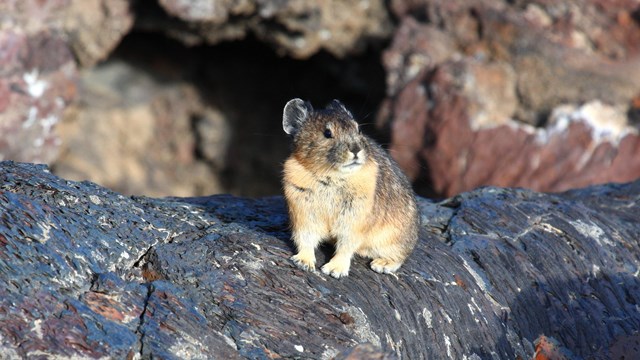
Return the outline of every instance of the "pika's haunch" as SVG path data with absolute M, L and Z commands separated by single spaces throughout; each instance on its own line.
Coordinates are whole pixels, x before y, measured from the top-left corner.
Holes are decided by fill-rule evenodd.
M 370 138 L 362 134 L 352 114 L 336 99 L 323 110 L 314 110 L 310 104 L 300 99 L 292 99 L 285 105 L 283 115 L 283 127 L 285 132 L 293 137 L 293 152 L 284 165 L 283 188 L 289 211 L 293 241 L 299 252 L 291 258 L 296 265 L 306 270 L 315 270 L 315 249 L 321 242 L 330 241 L 335 243 L 335 253 L 331 260 L 321 268 L 322 272 L 337 278 L 347 276 L 350 268 L 351 258 L 355 254 L 373 259 L 370 266 L 374 270 L 381 273 L 393 273 L 400 267 L 413 249 L 418 238 L 419 218 L 415 197 L 410 182 L 384 150 Z

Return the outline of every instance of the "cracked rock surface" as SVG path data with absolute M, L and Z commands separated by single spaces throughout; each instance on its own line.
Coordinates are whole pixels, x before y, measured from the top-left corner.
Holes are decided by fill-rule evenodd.
M 640 283 L 637 277 L 640 260 L 640 182 L 618 185 L 604 185 L 558 194 L 543 194 L 525 190 L 484 188 L 437 203 L 420 199 L 424 233 L 409 261 L 392 277 L 371 272 L 365 259 L 355 259 L 349 277 L 339 280 L 297 269 L 289 259 L 293 252 L 283 198 L 244 199 L 225 195 L 196 198 L 164 198 L 126 197 L 88 182 L 71 182 L 52 175 L 44 166 L 0 161 L 0 354 L 9 358 L 37 357 L 140 358 L 317 358 L 531 358 L 535 352 L 592 358 L 637 357 L 633 343 L 638 342 Z M 319 266 L 328 260 L 332 249 L 319 249 Z

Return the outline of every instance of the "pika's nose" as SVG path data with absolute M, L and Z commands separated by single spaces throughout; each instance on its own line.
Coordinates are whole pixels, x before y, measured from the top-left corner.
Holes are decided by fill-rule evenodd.
M 357 144 L 352 144 L 349 149 L 356 159 L 360 156 L 362 156 L 362 150 L 363 150 L 361 146 Z

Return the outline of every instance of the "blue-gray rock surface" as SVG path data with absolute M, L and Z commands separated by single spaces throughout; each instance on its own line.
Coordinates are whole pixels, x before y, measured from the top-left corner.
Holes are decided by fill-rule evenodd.
M 337 280 L 322 274 L 299 271 L 289 259 L 293 252 L 284 202 L 280 197 L 245 199 L 225 195 L 197 198 L 164 198 L 127 197 L 88 182 L 71 182 L 52 175 L 45 166 L 0 161 L 0 358 L 204 358 L 223 359 L 246 358 L 447 358 L 531 358 L 549 340 L 557 346 L 555 356 L 597 358 L 638 355 L 640 286 L 638 277 L 640 262 L 640 182 L 592 187 L 559 194 L 543 194 L 521 189 L 482 188 L 436 204 L 420 199 L 424 231 L 414 253 L 396 275 L 381 275 L 369 269 L 366 259 L 355 260 L 348 278 Z M 321 265 L 330 256 L 331 248 L 319 250 Z

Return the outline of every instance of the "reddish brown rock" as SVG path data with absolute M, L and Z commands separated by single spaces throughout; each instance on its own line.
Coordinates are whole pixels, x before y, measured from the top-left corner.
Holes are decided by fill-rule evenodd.
M 541 1 L 524 4 L 499 1 L 399 1 L 392 2 L 392 9 L 403 21 L 383 59 L 387 74 L 388 93 L 378 117 L 378 128 L 389 131 L 391 152 L 423 192 L 448 196 L 483 185 L 521 186 L 543 191 L 558 191 L 578 186 L 610 181 L 630 181 L 640 176 L 638 131 L 627 118 L 633 111 L 634 100 L 640 92 L 640 60 L 637 38 L 640 28 L 633 14 L 640 10 L 635 2 L 622 1 L 607 5 L 605 11 L 599 1 L 590 1 L 579 7 L 571 4 Z M 587 104 L 583 107 L 567 111 L 565 104 Z M 613 34 L 608 45 L 600 41 L 604 33 Z
M 427 185 L 438 195 L 452 195 L 484 185 L 528 187 L 544 191 L 559 191 L 595 183 L 630 181 L 640 176 L 640 140 L 637 129 L 626 123 L 626 114 L 618 109 L 595 102 L 578 107 L 567 106 L 556 108 L 547 127 L 537 128 L 511 120 L 490 127 L 474 125 L 469 114 L 470 100 L 456 84 L 457 79 L 451 76 L 455 71 L 445 66 L 435 71 L 429 78 L 429 89 L 419 81 L 409 83 L 394 101 L 386 102 L 387 109 L 396 118 L 391 124 L 392 143 L 389 150 L 412 179 L 428 178 Z
M 129 0 L 26 0 L 24 1 L 4 1 L 0 3 L 0 21 L 10 28 L 24 33 L 28 36 L 44 31 L 49 31 L 59 34 L 64 43 L 72 50 L 77 60 L 84 66 L 90 66 L 105 58 L 118 44 L 122 38 L 132 27 L 134 19 Z M 48 49 L 54 51 L 54 55 L 57 47 Z
M 0 29 L 0 95 L 0 159 L 9 159 L 45 163 L 55 158 L 59 144 L 59 140 L 54 131 L 54 127 L 60 120 L 63 110 L 75 95 L 75 85 L 76 67 L 72 54 L 60 36 L 48 31 L 28 34 L 18 29 Z
M 42 1 L 28 0 L 24 1 L 4 1 L 0 3 L 0 159 L 48 163 L 56 158 L 60 142 L 55 129 L 61 118 L 64 110 L 75 97 L 76 92 L 77 62 L 87 67 L 106 57 L 130 28 L 134 20 L 129 10 L 129 2 L 125 0 L 48 0 Z

